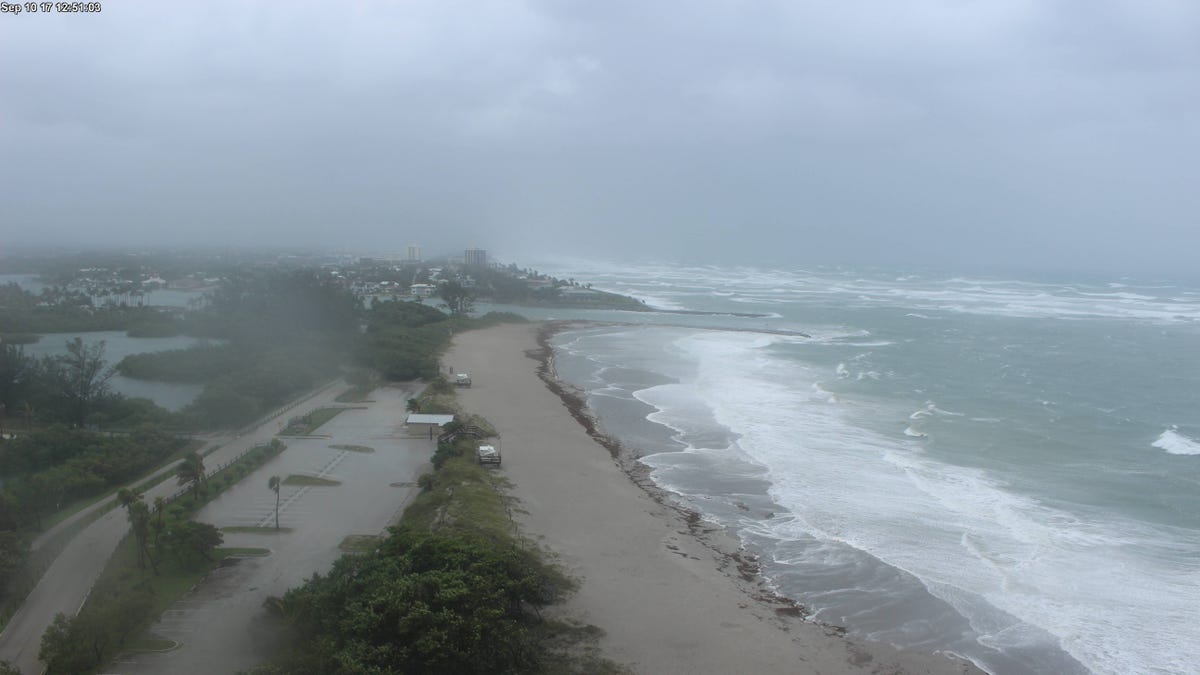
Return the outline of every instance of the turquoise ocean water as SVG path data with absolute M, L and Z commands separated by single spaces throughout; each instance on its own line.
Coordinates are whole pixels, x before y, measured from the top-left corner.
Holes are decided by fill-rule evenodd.
M 604 312 L 586 316 L 623 323 L 568 330 L 554 339 L 560 376 L 584 389 L 604 428 L 652 466 L 654 480 L 712 519 L 730 526 L 761 559 L 774 589 L 807 605 L 819 619 L 892 644 L 954 651 L 994 673 L 1187 673 L 1200 664 L 1200 289 L 1122 279 L 1069 283 L 841 269 L 805 270 L 573 263 L 539 269 L 635 296 L 661 308 L 765 315 L 750 317 Z M 577 318 L 580 311 L 524 311 L 542 318 Z

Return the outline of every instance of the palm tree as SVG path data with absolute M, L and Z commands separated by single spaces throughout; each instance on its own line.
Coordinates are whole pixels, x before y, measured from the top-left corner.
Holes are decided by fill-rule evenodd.
M 128 518 L 137 543 L 138 557 L 138 565 L 140 569 L 144 568 L 146 559 L 150 561 L 153 573 L 157 574 L 156 565 L 148 550 L 147 542 L 149 527 L 151 519 L 149 508 L 143 500 L 142 494 L 126 489 L 121 489 L 118 493 L 118 501 L 127 511 Z
M 279 505 L 281 482 L 279 476 L 270 476 L 268 483 L 268 488 L 275 492 L 276 497 L 275 512 L 275 529 L 279 531 Z
M 407 412 L 418 413 L 420 412 L 420 401 L 416 398 L 410 398 L 407 402 Z
M 192 489 L 194 498 L 198 497 L 199 488 L 205 477 L 205 469 L 202 458 L 194 451 L 185 456 L 177 470 L 177 479 L 179 485 L 190 484 Z
M 167 503 L 166 498 L 159 496 L 154 499 L 153 511 L 156 517 L 152 525 L 154 532 L 154 543 L 157 550 L 159 547 L 162 532 L 165 528 L 164 513 Z

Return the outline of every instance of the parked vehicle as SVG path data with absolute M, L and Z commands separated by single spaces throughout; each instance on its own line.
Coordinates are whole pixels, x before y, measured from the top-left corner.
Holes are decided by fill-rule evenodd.
M 498 446 L 489 444 L 479 445 L 477 452 L 478 460 L 480 464 L 494 464 L 499 465 L 501 461 L 500 451 Z

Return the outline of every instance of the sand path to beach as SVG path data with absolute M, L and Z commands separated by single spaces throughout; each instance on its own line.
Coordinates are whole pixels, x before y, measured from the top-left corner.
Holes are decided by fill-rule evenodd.
M 599 627 L 606 632 L 599 645 L 603 655 L 642 674 L 696 673 L 973 673 L 974 666 L 942 656 L 897 650 L 889 646 L 840 637 L 833 630 L 775 611 L 786 606 L 765 598 L 757 582 L 742 580 L 727 556 L 734 544 L 719 532 L 697 537 L 680 511 L 660 503 L 630 479 L 605 448 L 587 434 L 556 394 L 537 377 L 538 361 L 526 354 L 537 349 L 537 324 L 510 324 L 458 335 L 442 363 L 472 375 L 473 387 L 459 391 L 463 409 L 486 417 L 502 435 L 503 471 L 520 503 L 516 517 L 524 532 L 557 556 L 564 569 L 581 581 L 579 591 L 560 609 L 567 616 Z

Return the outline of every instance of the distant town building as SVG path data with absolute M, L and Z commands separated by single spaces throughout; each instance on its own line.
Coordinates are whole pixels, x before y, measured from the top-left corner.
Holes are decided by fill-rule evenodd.
M 421 251 L 419 245 L 412 244 L 407 246 L 406 261 L 409 262 L 420 262 L 421 258 Z
M 471 249 L 466 249 L 464 253 L 464 265 L 470 267 L 485 267 L 487 264 L 487 251 L 483 249 L 473 248 Z
M 431 297 L 436 289 L 435 285 L 427 284 L 412 284 L 410 287 L 410 292 L 412 296 L 422 298 Z

